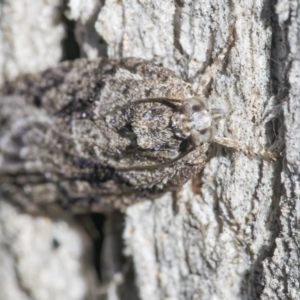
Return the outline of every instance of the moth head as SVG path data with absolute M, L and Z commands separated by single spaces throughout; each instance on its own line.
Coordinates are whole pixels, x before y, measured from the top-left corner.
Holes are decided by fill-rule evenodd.
M 174 115 L 172 119 L 172 126 L 175 131 L 175 135 L 182 138 L 190 138 L 192 142 L 195 146 L 199 146 L 199 145 L 212 140 L 215 134 L 215 125 L 220 119 L 224 118 L 224 111 L 220 109 L 208 109 L 206 102 L 198 97 L 193 97 L 183 102 L 179 114 Z

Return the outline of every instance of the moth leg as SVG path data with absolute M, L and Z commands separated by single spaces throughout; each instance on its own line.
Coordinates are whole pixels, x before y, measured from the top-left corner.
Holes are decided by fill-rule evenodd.
M 265 150 L 257 150 L 250 146 L 243 143 L 239 141 L 227 138 L 215 137 L 214 137 L 212 141 L 222 146 L 247 153 L 251 155 L 255 155 L 263 157 L 263 158 L 275 161 L 277 158 L 278 160 L 278 155 L 275 153 L 270 152 Z
M 213 64 L 207 67 L 199 83 L 198 87 L 195 91 L 196 95 L 202 95 L 205 88 L 211 80 L 213 76 L 217 73 L 220 66 L 224 60 L 225 57 L 232 45 L 234 41 L 234 37 L 232 33 L 231 33 L 227 40 L 227 41 L 224 47 L 221 52 L 214 61 Z

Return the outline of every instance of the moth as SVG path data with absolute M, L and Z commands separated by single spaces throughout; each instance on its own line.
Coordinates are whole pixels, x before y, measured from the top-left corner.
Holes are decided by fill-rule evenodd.
M 136 58 L 118 59 L 99 58 L 95 60 L 80 59 L 72 62 L 64 62 L 55 67 L 36 74 L 23 75 L 14 81 L 5 83 L 0 90 L 0 194 L 1 198 L 16 202 L 30 211 L 56 203 L 65 208 L 77 211 L 104 211 L 113 207 L 122 208 L 158 191 L 177 188 L 182 185 L 195 174 L 200 172 L 207 160 L 207 150 L 214 137 L 214 128 L 216 123 L 224 114 L 222 110 L 216 109 L 209 110 L 203 98 L 196 96 L 190 84 L 183 81 L 172 71 L 144 60 Z M 202 86 L 206 84 L 207 77 L 203 76 Z M 224 56 L 228 48 L 221 53 Z

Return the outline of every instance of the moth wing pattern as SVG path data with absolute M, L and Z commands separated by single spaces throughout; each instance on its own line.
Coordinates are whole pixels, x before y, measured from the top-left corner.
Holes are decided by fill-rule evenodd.
M 172 71 L 141 59 L 131 58 L 116 60 L 100 58 L 92 61 L 85 59 L 62 63 L 58 66 L 40 73 L 23 75 L 12 82 L 7 82 L 0 90 L 1 103 L 0 112 L 1 129 L 0 134 L 0 170 L 1 182 L 0 192 L 6 197 L 34 210 L 36 205 L 42 206 L 57 202 L 64 207 L 76 210 L 86 209 L 103 210 L 112 205 L 116 207 L 132 204 L 135 200 L 144 195 L 150 195 L 149 191 L 178 187 L 202 169 L 206 159 L 206 153 L 209 142 L 194 149 L 186 139 L 177 136 L 171 119 L 179 114 L 183 101 L 193 96 L 192 88 Z M 146 99 L 163 99 L 160 101 L 151 101 Z

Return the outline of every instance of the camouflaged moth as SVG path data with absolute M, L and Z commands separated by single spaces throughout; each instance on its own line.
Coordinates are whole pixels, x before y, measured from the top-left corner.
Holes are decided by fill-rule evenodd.
M 12 82 L 6 83 L 0 91 L 1 98 L 0 107 L 0 191 L 3 197 L 22 204 L 29 210 L 52 203 L 58 203 L 64 207 L 76 210 L 93 210 L 102 211 L 111 206 L 120 207 L 133 203 L 143 196 L 152 194 L 154 191 L 177 188 L 202 169 L 207 159 L 206 153 L 212 141 L 239 149 L 238 144 L 214 136 L 216 122 L 225 114 L 219 109 L 208 109 L 204 99 L 195 94 L 190 84 L 183 81 L 172 71 L 141 59 L 133 58 L 118 60 L 100 58 L 92 61 L 84 59 L 62 63 L 56 67 L 37 74 L 24 75 Z M 225 47 L 215 64 L 201 79 L 200 88 L 204 88 L 229 48 Z

